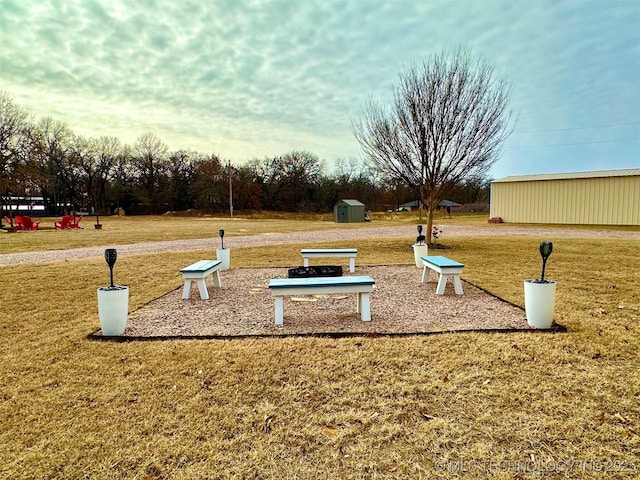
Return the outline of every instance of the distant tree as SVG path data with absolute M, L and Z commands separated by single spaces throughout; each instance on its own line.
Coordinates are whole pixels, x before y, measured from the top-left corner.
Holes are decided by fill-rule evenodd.
M 128 160 L 128 156 L 124 155 L 125 149 L 118 138 L 104 136 L 93 140 L 93 147 L 95 154 L 95 158 L 93 182 L 93 196 L 94 206 L 96 213 L 108 213 L 107 191 L 109 183 L 113 181 L 115 177 L 118 165 L 120 159 Z
M 476 203 L 488 203 L 489 201 L 491 179 L 485 175 L 477 175 L 466 179 L 455 186 L 451 191 L 447 198 L 450 200 L 463 204 Z
M 73 133 L 65 123 L 55 120 L 51 117 L 42 117 L 29 131 L 29 148 L 26 161 L 29 167 L 32 181 L 38 186 L 44 201 L 47 213 L 55 215 L 72 208 L 75 180 L 73 166 L 71 162 L 71 144 L 73 140 Z
M 72 167 L 75 170 L 73 175 L 78 183 L 78 187 L 74 194 L 74 201 L 85 209 L 90 210 L 95 204 L 94 199 L 95 177 L 97 159 L 94 142 L 91 140 L 79 135 L 74 135 L 70 143 L 69 153 L 71 161 Z
M 156 214 L 160 212 L 160 206 L 163 202 L 163 198 L 167 199 L 166 189 L 168 181 L 168 165 L 167 158 L 168 146 L 152 133 L 146 133 L 139 137 L 136 141 L 133 148 L 133 167 L 140 189 L 141 197 L 150 204 L 152 213 Z
M 367 158 L 388 177 L 405 183 L 426 209 L 428 214 L 427 232 L 432 232 L 434 211 L 453 186 L 465 179 L 485 173 L 498 157 L 503 143 L 510 133 L 508 106 L 510 87 L 505 80 L 496 78 L 492 67 L 486 63 L 473 60 L 467 50 L 458 50 L 451 54 L 443 53 L 435 56 L 420 66 L 413 66 L 400 75 L 400 85 L 395 90 L 391 110 L 372 100 L 365 106 L 362 120 L 353 124 L 354 133 Z
M 9 206 L 11 204 L 10 199 L 11 193 L 15 194 L 19 184 L 15 175 L 19 167 L 20 159 L 20 150 L 24 140 L 25 130 L 28 119 L 27 112 L 18 105 L 13 102 L 6 92 L 0 90 L 0 206 L 5 204 L 5 198 Z M 2 218 L 5 214 L 0 207 L 0 228 L 2 228 Z M 8 212 L 12 219 L 12 210 Z
M 110 171 L 109 181 L 105 186 L 105 197 L 109 207 L 109 213 L 113 213 L 117 209 L 123 209 L 126 213 L 132 205 L 139 201 L 134 193 L 136 184 L 136 173 L 133 165 L 134 151 L 132 145 L 124 144 L 117 155 L 113 166 Z
M 252 169 L 247 165 L 243 165 L 236 168 L 233 177 L 233 184 L 234 204 L 238 210 L 260 210 L 262 207 L 262 191 L 260 187 L 256 182 Z
M 309 210 L 311 206 L 311 194 L 322 169 L 322 165 L 317 156 L 309 152 L 301 151 L 293 151 L 280 156 L 252 160 L 248 163 L 257 184 L 261 186 L 262 191 L 263 207 L 269 210 L 282 211 L 292 211 Z
M 286 210 L 293 211 L 309 211 L 313 209 L 312 193 L 321 171 L 322 167 L 320 160 L 315 154 L 304 151 L 293 151 L 285 154 L 279 158 L 278 166 L 283 172 L 281 191 L 281 199 Z
M 196 207 L 210 212 L 222 212 L 229 206 L 228 193 L 228 178 L 226 170 L 222 163 L 221 159 L 215 154 L 209 156 L 201 155 L 194 161 L 194 177 L 189 190 L 191 196 L 194 200 Z
M 170 205 L 171 209 L 175 211 L 187 210 L 193 206 L 193 201 L 189 194 L 189 188 L 195 177 L 195 168 L 194 161 L 196 157 L 196 153 L 186 150 L 179 150 L 169 155 L 168 165 Z

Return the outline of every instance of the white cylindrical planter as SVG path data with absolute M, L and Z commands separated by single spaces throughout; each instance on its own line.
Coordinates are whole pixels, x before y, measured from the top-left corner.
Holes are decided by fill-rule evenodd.
M 115 286 L 113 287 L 102 287 L 97 289 L 99 315 L 102 335 L 107 336 L 122 335 L 126 327 L 128 312 L 129 286 Z
M 230 249 L 217 249 L 217 259 L 222 261 L 221 266 L 219 270 L 226 270 L 230 269 Z
M 417 268 L 422 269 L 423 265 L 421 258 L 421 256 L 428 256 L 428 246 L 425 244 L 415 244 L 412 245 L 414 252 L 414 256 L 415 264 Z
M 545 281 L 545 283 L 540 283 L 536 280 L 524 280 L 524 286 L 525 308 L 528 324 L 533 327 L 540 329 L 547 329 L 551 327 L 553 320 L 555 303 L 556 281 Z

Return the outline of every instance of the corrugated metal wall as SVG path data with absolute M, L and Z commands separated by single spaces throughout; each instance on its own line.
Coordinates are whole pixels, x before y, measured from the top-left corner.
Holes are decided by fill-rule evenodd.
M 549 180 L 492 182 L 491 189 L 490 217 L 500 217 L 506 222 L 529 223 L 613 225 L 640 225 L 640 176 L 627 176 Z

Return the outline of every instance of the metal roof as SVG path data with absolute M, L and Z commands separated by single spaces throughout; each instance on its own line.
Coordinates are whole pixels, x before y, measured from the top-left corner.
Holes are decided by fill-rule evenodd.
M 463 205 L 456 202 L 448 200 L 447 201 L 446 199 L 439 202 L 438 206 L 448 207 L 452 207 L 461 206 Z
M 343 199 L 342 202 L 352 206 L 364 206 L 364 204 L 354 199 Z
M 546 174 L 530 175 L 510 176 L 495 180 L 491 183 L 511 182 L 530 181 L 559 180 L 574 179 L 596 178 L 609 177 L 632 176 L 640 176 L 640 168 L 635 169 L 628 169 L 612 170 L 596 171 L 578 172 L 568 173 Z
M 443 200 L 439 202 L 438 206 L 445 207 L 449 206 L 450 207 L 458 206 L 462 206 L 462 204 L 448 200 Z M 419 203 L 418 199 L 413 201 L 407 202 L 398 206 L 401 208 L 406 207 L 404 208 L 413 207 L 418 207 Z

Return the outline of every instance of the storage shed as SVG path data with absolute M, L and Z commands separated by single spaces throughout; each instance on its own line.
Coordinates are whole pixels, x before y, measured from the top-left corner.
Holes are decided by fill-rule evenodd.
M 504 222 L 595 225 L 640 225 L 640 169 L 615 170 L 505 177 L 491 183 L 490 217 L 500 217 Z
M 334 206 L 334 221 L 337 223 L 344 223 L 365 222 L 365 205 L 357 200 L 349 199 L 343 199 Z

